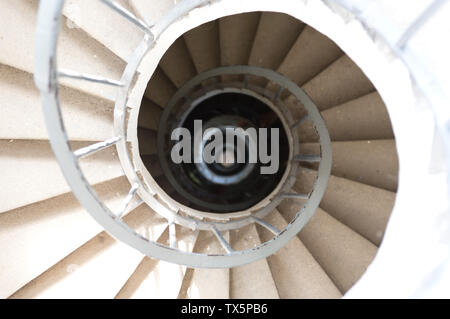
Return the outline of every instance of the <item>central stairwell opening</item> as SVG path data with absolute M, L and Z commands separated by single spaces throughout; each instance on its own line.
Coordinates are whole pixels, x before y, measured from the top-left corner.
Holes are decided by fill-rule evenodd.
M 166 110 L 174 96 L 183 92 L 183 87 L 197 75 L 219 68 L 234 66 L 260 67 L 275 71 L 293 81 L 307 93 L 320 111 L 331 137 L 333 158 L 331 176 L 319 208 L 310 221 L 292 242 L 264 262 L 269 268 L 280 297 L 310 296 L 302 287 L 308 280 L 299 273 L 306 263 L 319 267 L 310 274 L 318 286 L 314 286 L 315 296 L 328 297 L 346 293 L 358 280 L 374 258 L 383 238 L 384 231 L 394 204 L 398 177 L 398 162 L 394 136 L 388 113 L 381 97 L 363 71 L 333 41 L 310 26 L 286 14 L 270 12 L 249 12 L 225 17 L 206 23 L 186 32 L 174 42 L 163 56 L 149 82 L 139 112 L 138 135 L 141 158 L 152 179 L 150 183 L 158 185 L 168 199 L 167 204 L 195 210 L 204 217 L 217 212 L 233 214 L 251 206 L 232 206 L 238 202 L 226 202 L 227 210 L 215 210 L 221 186 L 218 181 L 203 185 L 205 193 L 197 192 L 198 198 L 211 199 L 211 204 L 195 205 L 195 195 L 189 199 L 176 189 L 190 189 L 187 185 L 180 185 L 166 174 L 158 154 L 168 153 L 171 149 L 158 149 L 158 137 L 169 140 L 167 132 L 157 131 L 165 128 L 183 126 L 179 118 L 192 122 L 210 111 L 218 115 L 227 115 L 233 106 L 236 113 L 249 111 L 263 117 L 264 111 L 236 94 L 230 97 L 226 108 L 221 108 L 221 95 L 204 100 L 195 113 L 195 108 L 178 108 L 177 112 Z M 206 80 L 199 84 L 199 99 L 215 89 L 248 87 L 249 83 L 257 87 L 262 96 L 275 96 L 286 106 L 295 126 L 299 147 L 303 154 L 320 154 L 320 147 L 313 123 L 304 119 L 305 112 L 301 103 L 275 83 L 261 78 L 238 75 L 221 75 L 213 80 Z M 274 235 L 266 228 L 256 224 L 229 232 L 231 247 L 249 248 L 272 239 Z M 292 196 L 284 200 L 265 220 L 280 228 L 294 218 L 306 200 Z M 308 193 L 317 178 L 318 165 L 312 161 L 300 161 L 291 193 L 300 194 Z M 197 270 L 188 269 L 181 296 L 192 297 L 199 293 L 194 291 Z M 223 253 L 222 247 L 213 243 L 212 238 L 204 232 L 196 251 Z M 231 286 L 238 282 L 249 265 L 230 270 Z M 255 203 L 264 199 L 262 187 L 249 194 Z M 260 180 L 262 186 L 267 186 L 273 191 L 278 184 Z M 191 106 L 196 102 L 185 92 L 184 100 Z M 238 188 L 227 187 L 233 195 L 242 195 Z M 289 145 L 286 138 L 280 145 L 289 154 Z M 233 297 L 248 297 L 237 289 Z M 163 118 L 164 112 L 171 115 Z M 166 124 L 161 126 L 161 117 Z

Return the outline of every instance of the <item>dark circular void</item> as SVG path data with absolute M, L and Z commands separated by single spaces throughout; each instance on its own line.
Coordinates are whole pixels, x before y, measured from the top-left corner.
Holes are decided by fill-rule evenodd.
M 261 174 L 260 167 L 270 165 L 261 163 L 259 154 L 257 163 L 248 163 L 249 158 L 248 147 L 246 149 L 245 163 L 237 163 L 233 162 L 205 164 L 202 171 L 194 161 L 194 155 L 191 153 L 191 163 L 176 164 L 171 160 L 170 151 L 176 142 L 166 138 L 164 158 L 176 180 L 160 178 L 160 187 L 173 198 L 182 204 L 198 210 L 216 213 L 226 213 L 244 210 L 256 204 L 269 195 L 279 184 L 285 172 L 289 155 L 289 144 L 285 130 L 280 119 L 274 111 L 260 100 L 245 94 L 233 93 L 221 93 L 203 101 L 187 114 L 175 114 L 171 119 L 182 119 L 176 126 L 187 128 L 191 133 L 191 149 L 194 150 L 194 120 L 202 120 L 204 132 L 208 126 L 219 127 L 239 127 L 245 130 L 251 127 L 256 128 L 258 143 L 260 139 L 259 128 L 267 128 L 267 144 L 268 154 L 272 154 L 271 135 L 271 128 L 278 128 L 279 134 L 279 168 L 275 174 Z M 232 183 L 219 183 L 204 173 L 205 170 L 224 180 L 233 179 Z M 236 158 L 237 154 L 224 148 L 223 152 Z M 177 191 L 180 187 L 184 192 Z

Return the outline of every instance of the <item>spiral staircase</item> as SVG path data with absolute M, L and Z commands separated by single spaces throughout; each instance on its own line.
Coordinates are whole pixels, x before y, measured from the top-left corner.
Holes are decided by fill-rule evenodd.
M 322 116 L 331 141 L 331 175 L 325 185 L 319 206 L 301 231 L 276 252 L 265 258 L 235 267 L 189 267 L 150 257 L 117 239 L 99 225 L 79 203 L 64 178 L 50 145 L 38 90 L 33 82 L 34 64 L 34 42 L 39 2 L 35 0 L 17 0 L 2 2 L 0 14 L 4 26 L 0 31 L 0 84 L 1 88 L 0 163 L 3 187 L 0 193 L 0 298 L 341 298 L 355 285 L 375 258 L 396 200 L 399 167 L 396 144 L 390 117 L 380 94 L 358 65 L 332 40 L 311 26 L 286 14 L 262 10 L 224 16 L 185 30 L 176 39 L 166 41 L 168 49 L 155 47 L 162 57 L 149 73 L 144 87 L 135 79 L 143 94 L 129 99 L 135 111 L 137 154 L 148 173 L 148 183 L 155 187 L 157 199 L 166 206 L 189 210 L 189 201 L 184 201 L 172 186 L 158 154 L 158 131 L 175 117 L 164 116 L 167 106 L 189 81 L 217 69 L 215 81 L 201 82 L 201 88 L 211 85 L 228 88 L 227 83 L 261 86 L 264 96 L 270 95 L 283 102 L 291 119 L 298 149 L 309 157 L 320 153 L 320 140 L 312 122 L 304 121 L 304 106 L 293 95 L 281 91 L 274 81 L 220 72 L 238 66 L 270 70 L 294 83 L 306 93 Z M 120 160 L 120 148 L 104 147 L 99 151 L 78 161 L 82 171 L 100 199 L 113 211 L 120 211 L 124 222 L 137 233 L 156 243 L 194 253 L 212 255 L 249 249 L 270 241 L 293 221 L 309 199 L 298 195 L 310 193 L 319 174 L 320 164 L 307 159 L 298 161 L 288 194 L 260 220 L 239 227 L 213 232 L 202 229 L 195 231 L 180 223 L 169 220 L 135 194 Z M 154 31 L 167 14 L 180 6 L 171 0 L 146 1 L 134 0 L 98 1 L 91 0 L 66 1 L 63 7 L 58 45 L 58 63 L 60 68 L 98 75 L 118 81 L 143 37 L 142 24 Z M 92 83 L 67 72 L 60 82 L 59 98 L 70 147 L 75 150 L 89 150 L 90 145 L 110 140 L 113 135 L 117 83 Z M 199 0 L 201 6 L 215 6 L 213 2 Z M 123 15 L 135 16 L 134 22 Z

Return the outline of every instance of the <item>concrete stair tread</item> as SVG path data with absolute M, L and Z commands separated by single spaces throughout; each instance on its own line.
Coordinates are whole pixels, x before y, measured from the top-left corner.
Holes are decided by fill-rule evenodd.
M 188 269 L 193 272 L 188 279 L 189 281 L 183 293 L 183 298 L 192 299 L 230 299 L 230 269 L 204 269 L 198 268 L 196 269 Z M 201 231 L 194 248 L 194 252 L 208 254 L 221 253 L 225 253 L 220 243 L 212 232 Z M 229 233 L 225 233 L 224 238 L 228 241 L 229 239 Z
M 314 215 L 298 235 L 300 239 L 343 294 L 351 288 L 366 270 L 367 266 L 371 263 L 377 252 L 377 247 L 369 241 L 351 229 L 340 222 L 319 207 Z M 287 220 L 291 220 L 293 216 L 291 212 L 286 212 L 281 209 L 279 210 Z
M 285 299 L 339 298 L 343 296 L 338 289 L 322 268 L 303 244 L 298 237 L 294 237 L 289 243 L 274 254 L 267 258 L 280 298 Z M 276 210 L 265 218 L 265 221 L 279 229 L 284 229 L 287 225 L 287 220 Z M 259 235 L 263 241 L 267 241 L 273 238 L 273 234 L 269 232 L 261 227 L 257 227 Z
M 144 36 L 144 32 L 125 18 L 121 16 L 100 1 L 85 0 L 77 1 L 67 1 L 63 9 L 63 14 L 77 26 L 81 28 L 93 38 L 101 43 L 124 61 L 127 61 L 135 49 L 142 40 Z M 114 1 L 128 11 L 133 10 L 128 5 L 128 1 L 124 0 L 116 0 Z
M 39 92 L 34 84 L 32 74 L 4 65 L 0 65 L 0 89 L 3 93 L 0 99 L 0 106 L 5 114 L 0 119 L 0 139 L 25 139 L 44 140 L 48 139 L 48 133 L 45 124 Z M 114 106 L 112 102 L 62 86 L 59 92 L 63 117 L 69 139 L 80 141 L 101 141 L 112 137 L 113 123 L 113 110 Z
M 394 137 L 390 120 L 389 115 L 383 102 L 378 92 L 373 92 L 345 103 L 328 109 L 322 112 L 322 116 L 326 124 L 332 141 L 374 140 L 379 139 L 393 139 Z M 301 142 L 311 142 L 316 140 L 316 134 L 314 130 L 311 126 L 303 125 L 299 125 L 298 130 Z
M 227 16 L 219 20 L 219 31 L 221 55 L 221 66 L 234 65 L 239 65 L 246 64 L 249 58 L 255 34 L 256 34 L 261 13 L 256 12 L 254 13 L 247 13 L 240 15 Z
M 196 69 L 192 60 L 188 49 L 185 42 L 184 37 L 181 36 L 174 42 L 166 52 L 160 62 L 159 66 L 177 88 L 180 88 L 183 84 L 196 75 Z
M 279 66 L 297 39 L 301 31 L 305 25 L 297 19 L 287 16 L 284 14 L 272 12 L 263 12 L 259 21 L 258 28 L 253 43 L 248 62 L 249 65 L 263 67 L 276 70 Z M 263 85 L 266 83 L 261 78 L 258 82 Z M 273 45 L 276 41 L 277 45 Z
M 322 114 L 330 134 L 331 140 L 336 141 L 364 140 L 385 139 L 393 139 L 394 137 L 390 120 L 389 115 L 383 102 L 378 92 L 373 92 L 338 106 L 325 110 Z
M 0 166 L 3 172 L 2 181 L 6 185 L 3 189 L 1 196 L 0 212 L 6 211 L 59 195 L 71 191 L 55 158 L 48 141 L 34 140 L 0 140 Z M 110 148 L 102 151 L 80 160 L 80 166 L 90 184 L 95 184 L 124 175 L 114 148 Z M 72 149 L 75 150 L 93 143 L 94 142 L 72 142 Z
M 152 6 L 148 6 L 148 0 L 128 0 L 129 5 L 133 8 L 137 15 L 144 20 L 147 24 L 151 26 L 160 19 L 169 11 L 174 7 L 175 3 L 173 0 L 152 0 Z
M 321 111 L 329 108 L 349 101 L 375 91 L 374 86 L 361 70 L 346 54 L 335 61 L 319 74 L 302 86 L 305 91 Z
M 138 135 L 139 141 L 142 143 L 139 143 L 139 151 L 141 155 L 149 155 L 156 154 L 157 152 L 157 136 L 156 131 L 145 129 L 147 128 L 138 128 Z M 141 141 L 145 141 L 145 143 L 143 142 Z
M 330 39 L 314 29 L 306 25 L 279 67 L 277 72 L 279 72 L 292 80 L 299 85 L 303 85 L 304 84 L 322 71 L 330 64 L 343 55 L 343 53 L 339 47 Z
M 176 87 L 174 85 L 161 68 L 158 67 L 155 71 L 150 80 L 147 87 L 145 92 L 145 96 L 150 100 L 158 105 L 162 108 L 164 108 L 170 99 L 176 91 Z
M 163 111 L 162 108 L 151 101 L 148 98 L 144 97 L 141 106 L 138 121 L 138 126 L 151 130 L 158 131 L 159 119 Z
M 332 174 L 336 176 L 345 178 L 365 184 L 391 191 L 396 192 L 398 184 L 398 161 L 395 140 L 391 139 L 387 140 L 344 141 L 332 142 L 333 161 L 332 168 Z M 318 144 L 314 143 L 302 143 L 300 149 L 302 154 L 318 154 Z
M 125 62 L 115 55 L 107 48 L 80 29 L 75 27 L 72 22 L 63 17 L 61 22 L 62 27 L 58 44 L 58 60 L 59 68 L 69 69 L 74 71 L 98 75 L 117 80 L 120 78 L 125 66 Z M 8 27 L 0 30 L 0 63 L 5 64 L 30 73 L 35 69 L 33 63 L 35 30 L 38 1 L 22 0 L 17 1 L 4 3 L 0 14 L 0 18 Z M 94 85 L 85 81 L 78 81 L 62 79 L 61 83 L 71 87 L 105 99 L 114 100 L 116 88 L 100 85 Z
M 378 246 L 380 245 L 395 201 L 395 193 L 347 179 L 331 175 L 325 194 L 319 206 L 331 215 Z M 307 192 L 316 178 L 317 172 L 307 168 L 301 167 L 297 173 L 297 180 L 294 189 L 300 193 Z
M 13 295 L 12 298 L 103 298 L 113 298 L 132 273 L 142 258 L 141 253 L 125 244 L 114 239 L 105 232 L 102 232 L 63 259 L 44 273 L 29 283 Z M 153 239 L 163 232 L 166 225 L 165 220 L 158 216 L 146 206 L 144 204 L 123 218 L 125 222 L 143 236 Z
M 144 164 L 153 178 L 157 178 L 162 175 L 163 175 L 163 171 L 159 161 L 159 158 L 157 154 L 154 154 L 150 155 L 144 155 L 141 157 Z
M 216 41 L 219 37 L 219 22 L 215 20 L 204 24 L 184 34 L 185 42 L 197 71 L 197 74 L 220 66 L 220 41 Z
M 0 298 L 6 298 L 23 286 L 91 239 L 103 230 L 76 200 L 72 193 L 65 194 L 10 211 L 6 213 L 0 214 L 0 238 L 3 243 L 2 252 L 3 257 L 0 261 L 0 277 L 2 284 L 0 288 Z M 124 176 L 93 186 L 96 191 L 110 209 L 118 209 L 129 190 L 130 184 Z M 134 201 L 129 206 L 130 211 L 137 206 L 138 202 Z
M 173 299 L 177 298 L 181 288 L 186 271 L 186 267 L 154 259 L 145 256 L 129 278 L 115 297 L 118 299 Z M 197 239 L 197 234 L 177 226 L 176 228 L 178 248 L 184 251 L 192 251 Z M 167 229 L 159 240 L 160 243 L 168 244 L 169 235 Z
M 250 264 L 233 268 L 230 271 L 230 297 L 233 299 L 268 299 L 278 299 L 279 295 L 268 263 L 266 259 L 262 259 Z M 257 232 L 255 224 L 250 225 L 231 232 L 231 247 L 235 250 L 242 250 L 259 245 L 261 241 Z

